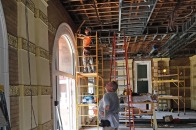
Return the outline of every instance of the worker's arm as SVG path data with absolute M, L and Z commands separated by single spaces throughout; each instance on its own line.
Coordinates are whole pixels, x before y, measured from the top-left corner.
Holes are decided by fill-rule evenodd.
M 110 107 L 110 103 L 109 99 L 108 94 L 105 94 L 103 98 L 104 104 L 104 109 L 107 111 L 109 111 Z
M 78 34 L 79 37 L 85 37 L 87 35 L 82 34 Z
M 103 113 L 109 110 L 109 105 L 106 105 L 105 107 L 105 111 L 100 112 L 103 117 L 105 116 L 105 113 Z

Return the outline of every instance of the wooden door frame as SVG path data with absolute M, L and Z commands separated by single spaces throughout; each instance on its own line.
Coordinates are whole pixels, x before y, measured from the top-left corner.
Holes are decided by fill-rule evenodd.
M 9 80 L 9 68 L 8 51 L 8 35 L 6 25 L 4 14 L 4 13 L 1 1 L 0 2 L 0 38 L 1 36 L 0 43 L 0 57 L 1 61 L 0 66 L 0 76 L 1 80 L 0 81 L 0 85 L 2 85 L 3 86 L 6 99 L 7 108 L 9 117 L 10 115 L 10 95 L 9 91 L 10 87 Z
M 137 71 L 137 66 L 140 65 L 147 65 L 147 72 L 148 86 L 148 93 L 152 93 L 152 85 L 151 74 L 152 76 L 151 71 L 151 61 L 134 61 L 134 91 L 132 92 L 137 92 L 137 74 L 138 76 Z

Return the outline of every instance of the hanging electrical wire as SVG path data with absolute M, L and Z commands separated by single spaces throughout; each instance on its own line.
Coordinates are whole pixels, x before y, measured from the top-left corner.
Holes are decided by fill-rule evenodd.
M 30 97 L 31 95 L 31 130 L 33 125 L 32 124 L 33 117 L 34 119 L 34 120 L 36 127 L 38 126 L 36 121 L 35 114 L 33 106 L 33 105 L 32 101 L 33 103 L 32 94 L 32 88 L 31 75 L 31 71 L 30 56 L 30 48 L 29 35 L 28 20 L 28 9 L 27 5 L 29 4 L 27 0 L 26 0 L 25 5 L 25 19 L 26 31 L 27 43 L 27 47 L 28 61 L 28 65 L 29 79 L 30 93 L 31 93 Z
M 191 6 L 190 9 L 191 9 L 190 13 L 187 14 L 187 15 L 176 18 L 177 19 L 183 19 L 188 17 L 192 15 L 194 11 L 195 13 L 196 9 L 194 6 Z
M 169 16 L 169 19 L 168 26 L 170 30 L 170 31 L 174 31 L 175 30 L 175 26 L 174 23 L 176 19 L 177 15 L 177 11 L 176 11 L 179 7 L 181 3 L 181 0 L 178 0 L 177 3 L 174 8 L 172 12 Z
M 195 10 L 196 7 L 191 5 L 191 6 L 188 7 L 187 10 L 190 10 L 190 14 L 189 12 L 188 14 L 184 16 L 178 17 L 177 10 L 181 7 L 179 6 L 183 4 L 181 2 L 183 1 L 179 0 L 177 2 L 177 3 L 172 12 L 169 16 L 169 20 L 168 25 L 170 31 L 174 31 L 175 29 L 175 24 L 176 20 L 178 20 L 186 18 L 190 16 L 194 13 L 196 9 Z

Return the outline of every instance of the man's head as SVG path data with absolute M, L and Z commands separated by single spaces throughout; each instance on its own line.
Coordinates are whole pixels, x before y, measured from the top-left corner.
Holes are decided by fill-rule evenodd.
M 106 91 L 109 92 L 116 92 L 116 91 L 118 88 L 118 83 L 115 81 L 110 81 L 112 82 L 108 82 L 105 87 Z
M 91 29 L 87 27 L 85 30 L 85 34 L 87 35 L 87 34 L 91 33 Z

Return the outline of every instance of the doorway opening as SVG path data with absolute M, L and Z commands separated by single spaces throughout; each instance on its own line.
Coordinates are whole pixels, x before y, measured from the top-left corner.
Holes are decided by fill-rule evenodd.
M 134 64 L 135 71 L 134 72 L 135 77 L 134 80 L 135 78 L 134 85 L 134 92 L 137 93 L 152 93 L 152 87 L 151 82 L 152 84 L 151 77 L 151 61 L 135 61 Z

